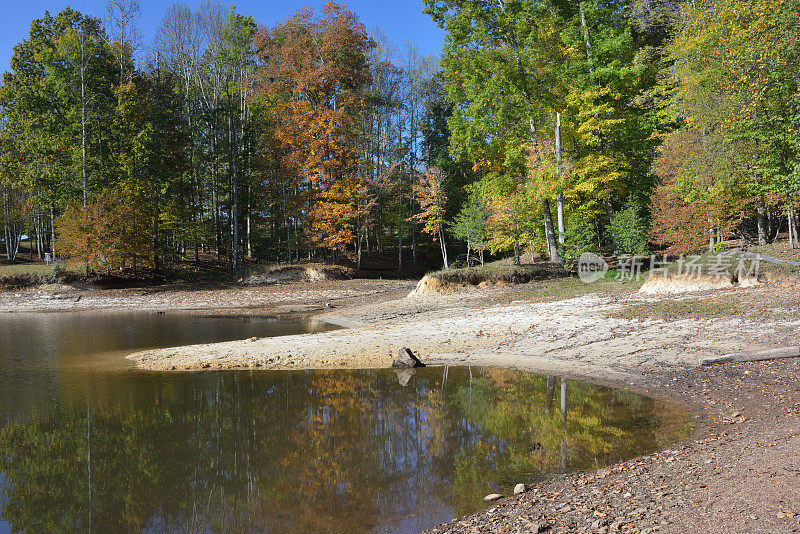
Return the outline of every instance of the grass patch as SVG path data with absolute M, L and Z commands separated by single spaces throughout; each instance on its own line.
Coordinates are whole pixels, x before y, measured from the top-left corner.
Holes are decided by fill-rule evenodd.
M 800 320 L 800 296 L 792 294 L 786 296 L 777 301 L 755 294 L 745 296 L 738 292 L 737 294 L 716 295 L 708 297 L 688 298 L 680 300 L 661 300 L 653 302 L 643 302 L 630 305 L 608 314 L 612 317 L 630 319 L 658 319 L 662 320 L 739 318 L 753 320 Z
M 309 262 L 305 263 L 288 264 L 284 263 L 270 263 L 256 264 L 248 267 L 239 277 L 243 278 L 274 275 L 289 271 L 297 271 L 302 270 L 317 271 L 335 279 L 346 279 L 354 277 L 355 270 L 347 267 L 336 265 Z
M 565 278 L 537 281 L 515 287 L 502 295 L 499 300 L 507 301 L 520 300 L 532 302 L 549 302 L 568 299 L 590 294 L 620 296 L 636 292 L 642 285 L 642 280 L 620 282 L 615 279 L 608 277 L 593 283 L 585 283 L 575 276 Z
M 745 309 L 740 300 L 732 299 L 706 299 L 693 298 L 682 300 L 665 300 L 654 302 L 646 302 L 628 305 L 623 309 L 608 314 L 612 317 L 631 319 L 655 319 L 668 320 L 691 319 L 728 318 L 742 315 Z
M 0 289 L 26 287 L 47 284 L 57 282 L 64 282 L 78 278 L 80 274 L 75 268 L 60 264 L 56 267 L 36 263 L 34 264 L 22 264 L 0 265 Z
M 516 284 L 529 282 L 535 280 L 543 280 L 568 277 L 569 273 L 561 266 L 549 263 L 515 265 L 509 260 L 501 260 L 481 266 L 466 268 L 442 270 L 430 273 L 426 276 L 437 278 L 445 285 L 478 285 L 483 282 L 492 283 L 504 282 Z
M 53 271 L 52 267 L 44 264 L 13 264 L 11 265 L 0 265 L 0 279 L 22 276 L 43 276 L 52 275 Z

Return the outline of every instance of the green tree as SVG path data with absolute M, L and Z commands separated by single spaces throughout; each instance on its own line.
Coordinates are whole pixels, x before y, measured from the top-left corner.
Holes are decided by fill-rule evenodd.
M 498 166 L 513 174 L 524 175 L 526 149 L 547 126 L 548 113 L 558 96 L 558 80 L 562 79 L 562 67 L 570 50 L 561 43 L 562 20 L 543 4 L 502 0 L 495 3 L 463 1 L 426 0 L 426 11 L 447 32 L 442 61 L 448 97 L 456 104 L 453 116 L 447 121 L 452 132 L 451 147 L 456 157 L 469 159 L 492 172 L 498 172 Z M 551 259 L 557 261 L 558 255 L 549 197 L 542 196 L 541 207 Z
M 669 204 L 656 206 L 661 216 L 654 218 L 654 227 L 668 243 L 708 242 L 711 248 L 754 210 L 758 225 L 758 242 L 765 244 L 768 238 L 766 213 L 786 209 L 790 230 L 793 225 L 792 205 L 797 192 L 792 186 L 796 182 L 798 106 L 796 74 L 800 60 L 795 37 L 798 26 L 797 3 L 792 0 L 708 0 L 685 6 L 678 34 L 667 50 L 674 65 L 673 74 L 666 84 L 671 96 L 669 109 L 681 126 L 667 136 L 659 164 L 664 184 L 670 184 L 676 202 L 687 204 L 701 203 L 709 207 L 699 217 L 704 223 L 704 229 L 693 225 L 680 227 L 677 220 L 671 221 Z M 665 192 L 654 199 L 657 203 L 669 202 L 669 195 Z
M 611 224 L 610 231 L 614 241 L 620 247 L 620 251 L 627 255 L 645 255 L 649 253 L 649 224 L 647 218 L 643 215 L 644 210 L 642 206 L 633 199 L 629 199 L 624 208 L 616 212 Z
M 470 187 L 468 197 L 461 210 L 450 224 L 450 231 L 454 238 L 465 242 L 467 247 L 466 254 L 467 267 L 471 265 L 471 255 L 473 251 L 478 253 L 482 266 L 484 262 L 484 252 L 487 248 L 488 240 L 488 227 L 489 213 L 486 200 L 482 191 L 479 187 Z

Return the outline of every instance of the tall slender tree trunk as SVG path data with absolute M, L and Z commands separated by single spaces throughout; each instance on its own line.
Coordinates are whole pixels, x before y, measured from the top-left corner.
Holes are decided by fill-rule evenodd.
M 87 150 L 86 127 L 86 106 L 85 83 L 85 68 L 82 64 L 80 68 L 81 102 L 81 132 L 82 154 L 82 181 L 83 203 L 83 207 L 86 208 L 88 199 L 88 185 L 87 162 Z M 83 41 L 81 41 L 82 56 L 84 53 L 84 48 Z
M 247 189 L 247 195 L 246 218 L 246 246 L 247 260 L 252 259 L 251 231 L 251 188 L 248 182 Z
M 287 248 L 287 260 L 290 264 L 292 261 L 291 234 L 290 224 L 289 219 L 287 215 L 287 195 L 286 184 L 284 184 L 283 189 L 283 215 L 284 223 L 286 228 Z
M 767 222 L 764 208 L 762 203 L 760 203 L 757 208 L 757 215 L 758 237 L 758 243 L 761 247 L 767 245 L 768 231 L 767 226 Z
M 152 257 L 153 266 L 156 271 L 160 271 L 161 267 L 159 252 L 159 235 L 160 231 L 159 218 L 159 202 L 157 198 L 154 203 L 153 228 L 153 259 Z
M 402 236 L 398 231 L 398 274 L 402 273 L 403 264 L 402 263 Z
M 777 239 L 780 233 L 781 227 L 781 218 L 779 215 L 775 215 L 772 210 L 768 210 L 769 230 L 769 243 L 774 243 Z
M 713 221 L 712 219 L 709 219 L 709 244 L 708 251 L 710 252 L 714 252 L 715 246 L 715 230 L 714 226 Z
M 542 207 L 545 230 L 545 234 L 550 258 L 550 261 L 556 263 L 562 263 L 558 253 L 558 246 L 553 223 L 552 214 L 550 208 L 550 204 L 548 199 L 542 199 Z M 529 119 L 529 124 L 532 136 L 531 141 L 534 148 L 537 144 L 536 135 L 536 127 L 533 119 Z M 514 255 L 518 258 L 518 254 Z
M 54 220 L 54 209 L 52 204 L 49 209 L 50 225 L 51 239 L 50 244 L 50 248 L 53 259 L 55 262 L 56 254 L 56 238 Z
M 231 267 L 234 272 L 238 270 L 239 266 L 239 231 L 238 178 L 238 139 L 235 115 L 229 98 L 229 117 L 230 139 L 231 148 L 230 150 L 231 182 L 231 194 L 232 198 L 231 207 L 232 212 L 231 216 L 232 232 L 231 230 L 232 246 L 232 260 Z
M 584 2 L 580 1 L 579 4 L 579 13 L 587 57 L 588 66 L 590 75 L 593 79 L 594 73 L 594 67 L 592 55 L 592 47 L 591 40 L 585 15 Z
M 158 272 L 161 268 L 159 251 L 160 251 L 159 235 L 160 231 L 159 220 L 159 213 L 160 207 L 158 194 L 154 196 L 154 205 L 152 225 L 152 235 L 153 251 L 152 262 L 154 270 Z M 155 100 L 157 116 L 160 119 L 164 119 L 160 112 L 160 56 L 157 51 L 156 60 L 156 71 Z M 157 132 L 163 131 L 163 122 L 160 120 L 157 128 Z
M 357 245 L 357 270 L 361 271 L 362 257 L 362 250 L 364 239 L 364 231 L 359 231 L 359 235 Z
M 561 113 L 557 112 L 556 117 L 555 140 L 556 164 L 556 169 L 558 186 L 557 203 L 557 210 L 559 254 L 563 260 L 565 241 L 565 225 L 563 187 L 561 182 L 563 170 L 561 131 Z
M 42 258 L 42 252 L 43 232 L 44 226 L 42 221 L 42 217 L 41 208 L 37 205 L 36 225 L 37 247 L 37 251 L 38 259 L 41 260 Z
M 544 198 L 542 201 L 542 209 L 544 216 L 544 223 L 546 239 L 547 240 L 550 262 L 555 263 L 561 263 L 562 261 L 558 252 L 558 246 L 554 228 L 549 200 Z
M 441 250 L 443 259 L 444 269 L 449 269 L 449 265 L 446 246 L 443 229 L 439 227 L 438 233 L 440 245 Z
M 411 246 L 412 252 L 412 263 L 416 268 L 417 262 L 417 254 L 415 224 L 412 222 L 410 226 L 412 238 L 412 242 Z

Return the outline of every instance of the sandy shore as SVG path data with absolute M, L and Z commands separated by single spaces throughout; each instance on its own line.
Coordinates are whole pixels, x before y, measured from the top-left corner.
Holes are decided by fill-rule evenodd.
M 488 365 L 528 369 L 602 382 L 688 403 L 698 414 L 698 433 L 693 439 L 668 450 L 593 473 L 570 476 L 540 486 L 520 497 L 511 497 L 474 516 L 459 519 L 433 530 L 440 532 L 686 532 L 800 532 L 800 400 L 800 360 L 791 360 L 697 368 L 698 358 L 736 351 L 796 346 L 800 323 L 794 309 L 798 289 L 775 284 L 678 297 L 643 296 L 631 291 L 588 292 L 567 298 L 529 298 L 508 288 L 477 289 L 454 295 L 429 297 L 407 296 L 415 284 L 395 281 L 332 281 L 251 288 L 163 288 L 116 291 L 69 291 L 62 287 L 0 294 L 0 312 L 111 309 L 225 311 L 229 313 L 283 314 L 304 313 L 348 328 L 330 332 L 147 351 L 129 356 L 140 368 L 153 370 L 264 369 L 389 366 L 399 347 L 412 347 L 426 363 Z M 720 298 L 737 304 L 735 312 L 712 319 L 703 317 L 669 319 L 622 313 L 643 306 L 683 300 L 706 302 L 711 309 Z M 770 310 L 769 314 L 747 313 L 754 309 Z
M 794 343 L 800 321 L 745 318 L 663 320 L 613 317 L 616 312 L 644 302 L 657 301 L 665 297 L 647 297 L 634 293 L 609 295 L 591 293 L 552 302 L 507 301 L 503 289 L 478 289 L 459 294 L 428 297 L 414 296 L 403 298 L 411 284 L 363 282 L 356 292 L 347 283 L 330 283 L 326 289 L 297 284 L 291 304 L 278 299 L 284 294 L 272 288 L 262 293 L 252 289 L 228 295 L 255 311 L 314 311 L 317 318 L 347 327 L 339 331 L 147 351 L 130 356 L 140 368 L 155 370 L 187 370 L 248 368 L 290 369 L 295 368 L 364 368 L 389 366 L 400 347 L 411 347 L 426 363 L 455 365 L 466 363 L 540 370 L 618 382 L 639 383 L 648 372 L 665 367 L 693 368 L 701 356 L 721 355 L 733 351 L 779 347 Z M 779 302 L 782 289 L 764 287 L 720 292 L 746 299 L 774 299 Z M 213 300 L 202 298 L 202 302 L 221 307 L 222 295 Z M 178 300 L 173 295 L 161 296 L 176 309 Z

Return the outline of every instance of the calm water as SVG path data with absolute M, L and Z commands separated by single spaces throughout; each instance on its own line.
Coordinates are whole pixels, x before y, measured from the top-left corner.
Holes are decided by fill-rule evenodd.
M 428 368 L 400 377 L 393 370 L 268 372 L 146 373 L 131 369 L 121 356 L 139 348 L 306 332 L 326 328 L 321 323 L 180 315 L 74 313 L 0 316 L 0 530 L 53 531 L 217 531 L 412 532 L 481 508 L 483 495 L 492 492 L 508 493 L 515 483 L 536 481 L 556 472 L 588 469 L 658 449 L 688 434 L 687 414 L 676 407 L 633 394 L 561 379 L 505 370 L 481 368 Z

